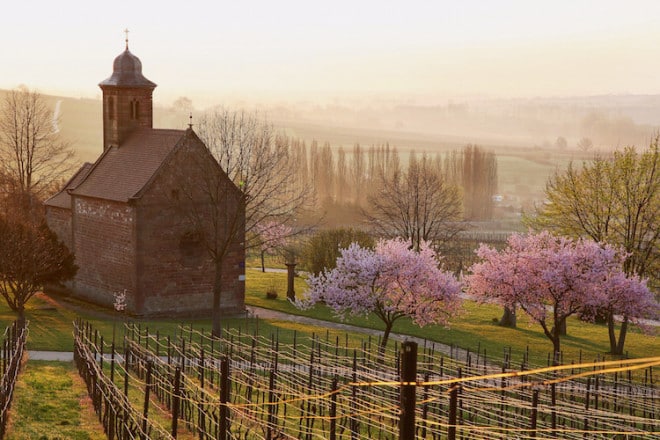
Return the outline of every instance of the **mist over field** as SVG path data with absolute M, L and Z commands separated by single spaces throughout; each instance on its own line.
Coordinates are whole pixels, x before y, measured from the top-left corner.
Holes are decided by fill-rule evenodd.
M 320 145 L 328 143 L 335 152 L 340 146 L 348 151 L 358 143 L 364 148 L 382 145 L 396 147 L 404 164 L 410 152 L 446 155 L 470 144 L 477 145 L 496 155 L 498 174 L 497 190 L 498 200 L 494 218 L 515 220 L 521 213 L 543 202 L 545 185 L 549 176 L 557 170 L 565 169 L 568 163 L 591 159 L 596 153 L 605 153 L 631 145 L 644 149 L 657 132 L 660 119 L 660 95 L 621 95 L 613 96 L 519 99 L 458 99 L 432 105 L 367 97 L 350 100 L 345 99 L 323 104 L 304 102 L 257 104 L 245 101 L 224 103 L 225 108 L 257 111 L 281 132 L 308 145 L 315 141 Z M 46 96 L 47 101 L 59 117 L 57 124 L 62 136 L 71 142 L 80 162 L 94 162 L 102 151 L 102 108 L 100 99 L 81 99 L 57 96 Z M 154 128 L 187 128 L 192 113 L 193 121 L 211 108 L 196 108 L 195 102 L 183 97 L 172 102 L 159 102 L 157 90 L 154 109 Z

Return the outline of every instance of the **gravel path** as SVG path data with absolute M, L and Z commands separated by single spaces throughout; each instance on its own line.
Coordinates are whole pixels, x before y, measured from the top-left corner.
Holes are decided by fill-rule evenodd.
M 287 321 L 316 326 L 323 328 L 340 330 L 350 332 L 362 333 L 377 337 L 382 336 L 383 332 L 379 330 L 365 328 L 342 323 L 332 322 L 322 320 L 308 317 L 290 314 L 269 309 L 251 306 L 246 306 L 250 316 L 257 317 L 263 319 Z M 422 338 L 394 333 L 390 333 L 390 339 L 400 341 L 412 341 L 417 342 L 419 347 L 423 347 L 426 341 L 426 345 L 433 343 L 435 349 L 449 355 L 452 351 L 451 346 L 435 342 L 431 342 Z M 461 357 L 468 355 L 465 350 L 454 348 L 452 353 Z

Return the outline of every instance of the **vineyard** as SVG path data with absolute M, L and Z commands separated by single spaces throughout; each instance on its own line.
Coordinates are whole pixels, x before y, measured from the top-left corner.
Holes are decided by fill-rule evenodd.
M 4 438 L 8 417 L 8 412 L 10 408 L 13 396 L 14 389 L 18 375 L 27 337 L 27 325 L 21 325 L 16 320 L 5 329 L 2 340 L 2 349 L 0 352 L 0 365 L 2 376 L 0 382 L 0 439 Z
M 96 411 L 110 439 L 333 439 L 526 439 L 537 438 L 598 439 L 603 438 L 656 439 L 660 428 L 660 391 L 655 384 L 660 358 L 591 362 L 533 368 L 525 359 L 515 363 L 507 351 L 499 361 L 469 354 L 461 360 L 438 351 L 431 342 L 420 347 L 411 341 L 381 353 L 369 339 L 356 347 L 348 341 L 319 336 L 294 338 L 293 343 L 281 344 L 275 334 L 269 337 L 226 328 L 219 338 L 189 327 L 180 327 L 176 335 L 151 334 L 132 324 L 126 324 L 121 343 L 107 342 L 87 322 L 75 322 L 75 360 L 89 390 Z

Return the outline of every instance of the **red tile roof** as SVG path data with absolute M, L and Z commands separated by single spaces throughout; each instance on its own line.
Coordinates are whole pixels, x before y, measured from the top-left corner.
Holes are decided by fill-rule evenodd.
M 52 206 L 61 208 L 70 209 L 71 207 L 71 198 L 68 192 L 68 190 L 75 188 L 87 175 L 94 165 L 90 163 L 84 163 L 80 168 L 64 186 L 64 188 L 59 192 L 45 201 L 44 204 L 48 206 Z
M 176 146 L 183 138 L 186 132 L 182 130 L 175 130 L 143 128 L 137 129 L 118 147 L 110 147 L 102 154 L 82 181 L 70 190 L 70 194 L 117 201 L 126 202 L 143 189 Z

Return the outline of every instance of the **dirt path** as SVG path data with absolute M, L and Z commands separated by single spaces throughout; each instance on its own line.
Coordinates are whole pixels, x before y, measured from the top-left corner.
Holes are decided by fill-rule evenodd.
M 245 306 L 249 314 L 262 319 L 286 321 L 316 326 L 323 328 L 333 329 L 351 332 L 362 333 L 376 337 L 382 336 L 383 332 L 379 330 L 372 329 L 341 323 L 326 321 L 308 317 L 290 314 L 269 309 L 252 306 Z M 408 340 L 417 342 L 419 347 L 423 347 L 425 343 L 434 345 L 434 349 L 448 355 L 452 354 L 452 348 L 448 345 L 436 342 L 429 341 L 422 338 L 394 333 L 392 333 L 389 338 L 401 342 Z M 465 359 L 468 351 L 454 347 L 453 352 L 454 357 L 461 359 Z

